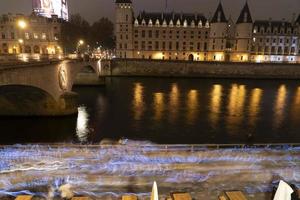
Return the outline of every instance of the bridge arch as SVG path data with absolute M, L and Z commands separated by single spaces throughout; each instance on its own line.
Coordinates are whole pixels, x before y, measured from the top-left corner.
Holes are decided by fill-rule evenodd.
M 76 102 L 76 95 L 73 93 L 65 93 L 60 96 L 58 100 L 54 99 L 54 97 L 46 91 L 40 88 L 34 86 L 24 85 L 2 85 L 0 88 L 1 97 L 0 95 L 0 115 L 5 116 L 53 116 L 70 114 L 74 113 L 74 110 Z

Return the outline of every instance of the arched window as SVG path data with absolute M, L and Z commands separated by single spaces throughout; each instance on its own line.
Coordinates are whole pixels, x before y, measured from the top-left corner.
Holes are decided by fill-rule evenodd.
M 31 46 L 27 45 L 25 47 L 25 53 L 31 53 Z
M 295 54 L 296 50 L 295 52 L 295 47 L 291 47 L 291 54 Z
M 41 53 L 40 52 L 40 47 L 36 45 L 35 45 L 33 49 L 33 52 L 37 54 Z

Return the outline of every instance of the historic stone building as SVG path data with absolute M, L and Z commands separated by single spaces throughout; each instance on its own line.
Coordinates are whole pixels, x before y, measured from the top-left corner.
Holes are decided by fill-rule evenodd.
M 51 18 L 46 18 L 34 15 L 27 16 L 21 15 L 17 15 L 8 14 L 0 16 L 0 55 L 17 54 L 34 54 L 57 55 L 62 53 L 62 49 L 59 45 L 60 36 L 61 32 L 61 19 L 58 19 L 55 15 Z
M 204 15 L 196 13 L 177 13 L 173 12 L 165 13 L 151 13 L 143 11 L 135 17 L 131 0 L 116 0 L 116 52 L 118 58 L 154 59 L 171 60 L 215 61 L 252 62 L 300 62 L 299 54 L 300 36 L 300 16 L 291 22 L 283 21 L 253 21 L 247 1 L 242 9 L 236 22 L 227 18 L 220 2 L 212 18 L 208 19 Z

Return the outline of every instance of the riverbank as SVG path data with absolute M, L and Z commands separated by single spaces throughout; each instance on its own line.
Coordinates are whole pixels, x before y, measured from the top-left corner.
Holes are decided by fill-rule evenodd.
M 102 70 L 101 73 L 104 76 L 127 76 L 134 77 L 132 76 L 153 77 L 170 77 L 213 78 L 240 78 L 263 79 L 300 79 L 300 64 L 278 63 L 244 63 L 222 62 L 200 62 L 180 61 L 158 60 L 125 59 L 115 59 L 113 60 L 105 60 L 101 61 Z

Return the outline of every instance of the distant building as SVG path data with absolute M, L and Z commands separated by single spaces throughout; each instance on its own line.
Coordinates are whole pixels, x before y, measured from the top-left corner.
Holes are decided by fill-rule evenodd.
M 34 15 L 28 16 L 7 14 L 0 16 L 0 55 L 15 54 L 34 54 L 57 55 L 62 53 L 62 49 L 59 45 L 60 41 L 61 29 L 61 19 L 58 19 L 57 16 L 52 16 L 52 18 L 47 18 L 39 16 Z
M 212 18 L 208 19 L 204 15 L 196 13 L 151 13 L 143 11 L 135 17 L 131 0 L 116 0 L 116 53 L 118 58 L 152 59 L 175 60 L 210 61 L 255 62 L 300 62 L 300 16 L 295 20 L 291 22 L 283 21 L 253 21 L 249 7 L 246 1 L 236 22 L 226 16 L 220 2 Z

